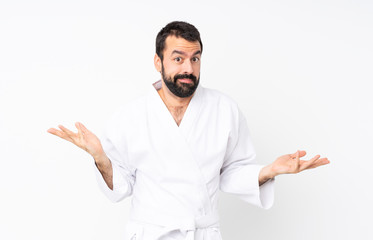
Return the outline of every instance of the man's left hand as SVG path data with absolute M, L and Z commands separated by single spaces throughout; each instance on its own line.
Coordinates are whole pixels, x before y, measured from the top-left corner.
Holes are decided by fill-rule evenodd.
M 320 155 L 316 155 L 316 156 L 309 160 L 301 160 L 300 158 L 306 155 L 306 151 L 298 151 L 292 154 L 287 154 L 279 157 L 271 164 L 263 168 L 260 173 L 259 178 L 259 183 L 260 185 L 272 178 L 281 174 L 291 174 L 298 173 L 304 170 L 309 169 L 315 168 L 330 163 L 330 161 L 326 158 L 320 158 Z

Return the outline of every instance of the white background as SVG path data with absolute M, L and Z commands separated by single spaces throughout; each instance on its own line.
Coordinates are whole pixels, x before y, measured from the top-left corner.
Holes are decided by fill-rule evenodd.
M 373 129 L 372 125 L 373 7 L 372 1 L 333 1 L 329 0 L 295 1 L 135 1 L 5 1 L 0 2 L 0 228 L 0 239 L 55 239 L 123 239 L 123 227 L 127 221 L 130 199 L 112 205 L 97 188 L 90 156 L 73 145 L 47 133 L 47 129 L 62 124 L 73 129 L 75 121 L 80 121 L 100 136 L 106 120 L 119 106 L 129 100 L 146 93 L 150 83 L 160 78 L 153 65 L 156 33 L 167 23 L 174 20 L 184 20 L 193 24 L 200 30 L 204 46 L 202 61 L 201 85 L 225 92 L 237 101 L 247 118 L 259 161 L 266 165 L 279 156 L 300 149 L 307 150 L 306 160 L 317 154 L 330 158 L 331 164 L 296 175 L 279 176 L 276 181 L 275 205 L 269 210 L 255 208 L 231 195 L 220 194 L 221 227 L 223 238 L 239 240 L 254 239 L 285 239 L 289 240 L 310 239 L 372 239 L 373 198 L 371 185 Z

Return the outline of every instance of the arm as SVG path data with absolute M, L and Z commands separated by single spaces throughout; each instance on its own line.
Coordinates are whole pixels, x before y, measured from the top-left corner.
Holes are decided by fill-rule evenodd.
M 235 119 L 236 122 L 232 122 L 232 129 L 229 136 L 226 153 L 220 175 L 220 189 L 224 192 L 234 194 L 241 199 L 253 205 L 267 209 L 272 206 L 274 197 L 274 182 L 273 178 L 261 186 L 259 186 L 258 180 L 260 173 L 264 166 L 259 164 L 256 160 L 256 156 L 255 152 L 247 125 L 246 120 L 239 110 Z
M 280 174 L 297 173 L 307 169 L 315 168 L 329 163 L 328 158 L 322 158 L 318 155 L 307 161 L 299 159 L 307 154 L 305 151 L 298 151 L 293 154 L 287 154 L 278 158 L 272 163 L 266 166 L 260 165 L 256 162 L 254 150 L 245 118 L 239 110 L 237 123 L 233 127 L 229 137 L 227 150 L 223 165 L 221 169 L 221 176 L 220 189 L 224 192 L 233 193 L 245 201 L 260 207 L 269 208 L 273 203 L 273 192 L 274 178 Z
M 95 163 L 102 176 L 108 187 L 112 190 L 113 190 L 113 170 L 111 162 L 105 153 L 104 155 L 95 158 Z
M 105 153 L 102 146 L 100 141 L 97 136 L 87 129 L 84 125 L 80 123 L 76 123 L 75 125 L 78 130 L 78 134 L 73 132 L 61 125 L 57 126 L 61 129 L 60 130 L 53 128 L 48 129 L 48 132 L 63 139 L 73 143 L 75 145 L 84 150 L 91 155 L 94 159 L 97 167 L 105 181 L 108 187 L 113 191 L 113 170 L 111 162 Z

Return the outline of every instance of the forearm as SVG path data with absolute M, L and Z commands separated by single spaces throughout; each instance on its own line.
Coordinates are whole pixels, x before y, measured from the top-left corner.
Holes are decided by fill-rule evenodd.
M 259 185 L 259 186 L 263 185 L 266 182 L 271 179 L 275 177 L 277 175 L 273 172 L 272 167 L 272 166 L 271 164 L 262 168 L 259 174 L 259 179 L 258 177 Z
M 108 187 L 112 190 L 113 190 L 113 170 L 111 162 L 105 153 L 101 154 L 101 155 L 94 157 L 95 163 L 102 176 Z

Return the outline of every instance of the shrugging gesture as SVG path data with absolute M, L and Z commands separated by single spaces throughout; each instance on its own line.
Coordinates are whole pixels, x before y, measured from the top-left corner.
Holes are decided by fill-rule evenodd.
M 75 125 L 78 131 L 79 132 L 75 133 L 61 125 L 57 126 L 61 129 L 60 130 L 53 128 L 48 129 L 48 132 L 72 143 L 89 153 L 91 156 L 95 158 L 101 156 L 103 153 L 103 149 L 100 141 L 97 136 L 90 131 L 81 123 L 77 122 Z
M 329 160 L 326 158 L 320 158 L 320 155 L 316 155 L 316 156 L 309 160 L 301 160 L 300 158 L 306 156 L 306 151 L 298 151 L 292 154 L 288 154 L 278 157 L 272 164 L 268 165 L 262 169 L 259 178 L 259 183 L 262 184 L 269 179 L 273 178 L 278 175 L 283 174 L 291 174 L 298 173 L 304 170 L 315 168 L 329 163 Z
M 100 141 L 98 137 L 90 131 L 81 123 L 77 122 L 75 125 L 78 131 L 79 132 L 75 133 L 61 125 L 57 126 L 61 129 L 60 130 L 53 128 L 48 129 L 48 132 L 52 134 L 70 142 L 89 153 L 94 159 L 97 166 L 109 188 L 113 189 L 112 172 L 112 168 L 111 163 L 104 151 Z

